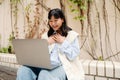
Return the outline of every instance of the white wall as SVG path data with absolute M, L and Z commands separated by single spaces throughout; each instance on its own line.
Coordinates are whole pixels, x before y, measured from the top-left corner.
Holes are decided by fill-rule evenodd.
M 94 44 L 94 42 L 91 36 L 90 30 L 90 26 L 88 26 L 88 22 L 86 17 L 86 19 L 84 25 L 84 33 L 82 36 L 81 31 L 81 25 L 79 20 L 72 19 L 75 18 L 73 17 L 78 15 L 73 13 L 70 10 L 70 5 L 71 3 L 67 0 L 65 0 L 65 12 L 68 25 L 69 26 L 73 28 L 73 30 L 74 30 L 80 34 L 80 44 L 82 45 L 84 42 L 85 41 L 84 47 L 81 49 L 81 53 L 80 58 L 91 59 L 92 59 L 86 50 L 91 51 L 92 53 L 92 49 L 96 49 L 94 50 L 93 51 L 95 51 L 95 54 L 92 54 L 94 55 L 96 54 L 98 57 L 101 56 L 101 53 L 100 40 L 102 43 L 102 46 L 104 58 L 105 58 L 108 56 L 110 56 L 119 53 L 120 43 L 120 36 L 119 38 L 120 31 L 120 27 L 119 29 L 120 24 L 120 20 L 119 18 L 120 14 L 118 10 L 114 7 L 112 0 L 111 1 L 107 0 L 96 0 L 91 4 L 91 10 L 90 8 L 91 13 L 90 20 L 91 18 L 92 27 L 91 27 L 93 31 L 93 35 L 96 42 L 96 44 Z M 8 39 L 11 32 L 11 17 L 10 8 L 10 4 L 9 0 L 4 0 L 2 4 L 0 6 L 0 33 L 2 38 L 1 41 L 1 45 L 3 46 L 7 46 L 8 44 Z M 32 4 L 31 10 L 33 11 L 34 10 L 34 6 L 35 2 L 34 0 L 26 0 L 21 4 L 23 5 L 22 7 L 19 3 L 18 8 L 19 8 L 18 15 L 17 28 L 18 26 L 18 37 L 20 38 L 24 38 L 24 32 L 23 30 L 26 25 L 24 9 L 29 3 L 33 3 Z M 52 9 L 53 8 L 60 8 L 60 5 L 59 0 L 43 0 L 43 2 L 47 7 Z M 46 11 L 43 7 L 42 10 L 41 14 L 42 12 L 44 22 L 42 21 L 40 21 L 41 23 L 40 27 L 43 28 L 47 28 L 47 26 L 43 23 L 47 24 L 47 15 L 48 11 Z M 109 40 L 106 41 L 107 37 L 106 39 L 106 29 L 105 20 L 103 19 L 107 19 L 107 26 L 109 35 Z M 100 19 L 101 30 L 101 34 L 99 33 L 100 28 L 99 30 L 98 16 L 97 11 L 98 9 L 98 12 L 100 16 L 99 21 Z M 111 60 L 115 60 L 120 61 L 119 58 L 120 55 L 119 54 L 116 56 L 111 58 Z M 103 5 L 104 5 L 103 2 L 105 1 L 106 13 L 106 18 L 104 17 L 103 10 L 104 10 Z M 35 13 L 31 13 L 31 17 L 30 19 L 33 21 L 34 21 L 33 19 L 34 15 L 32 15 L 33 14 Z M 100 38 L 100 36 L 101 35 L 101 41 Z M 84 12 L 87 13 L 87 12 L 88 11 Z M 74 7 L 76 7 L 75 5 Z M 97 8 L 97 10 L 95 9 Z M 87 17 L 87 15 L 85 16 Z M 88 27 L 88 31 L 87 29 Z

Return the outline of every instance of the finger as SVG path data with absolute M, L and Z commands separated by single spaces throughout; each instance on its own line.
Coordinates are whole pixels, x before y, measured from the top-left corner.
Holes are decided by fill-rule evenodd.
M 54 38 L 57 39 L 58 37 L 57 33 L 56 35 L 55 33 Z
M 56 37 L 57 37 L 57 33 L 53 36 Z
M 52 39 L 55 41 L 58 39 L 54 36 Z

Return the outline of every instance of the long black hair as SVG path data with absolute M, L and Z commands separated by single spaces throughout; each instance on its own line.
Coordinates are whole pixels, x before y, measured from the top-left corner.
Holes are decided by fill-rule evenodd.
M 68 33 L 68 31 L 73 30 L 71 28 L 67 26 L 65 17 L 61 9 L 56 8 L 51 10 L 50 10 L 48 14 L 48 19 L 50 20 L 53 15 L 56 19 L 60 18 L 64 20 L 61 27 L 60 26 L 61 34 L 61 35 L 66 37 Z M 48 37 L 52 35 L 53 35 L 54 31 L 50 25 L 49 26 Z

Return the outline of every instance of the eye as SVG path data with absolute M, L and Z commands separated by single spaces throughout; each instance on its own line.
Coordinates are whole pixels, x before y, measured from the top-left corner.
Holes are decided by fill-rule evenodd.
M 49 20 L 49 22 L 52 22 L 52 20 Z
M 55 19 L 55 23 L 56 22 L 59 20 Z

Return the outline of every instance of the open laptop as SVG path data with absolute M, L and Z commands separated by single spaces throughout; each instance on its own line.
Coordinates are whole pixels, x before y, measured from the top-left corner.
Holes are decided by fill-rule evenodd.
M 43 39 L 14 39 L 12 42 L 15 54 L 16 54 L 16 56 L 18 63 L 22 65 L 26 65 L 36 67 L 44 68 L 48 69 L 52 69 L 53 67 L 51 65 L 49 52 L 48 48 L 48 44 L 47 40 Z

